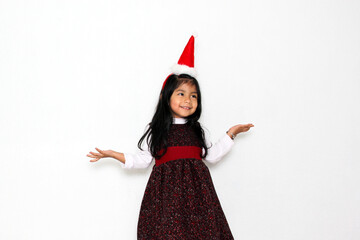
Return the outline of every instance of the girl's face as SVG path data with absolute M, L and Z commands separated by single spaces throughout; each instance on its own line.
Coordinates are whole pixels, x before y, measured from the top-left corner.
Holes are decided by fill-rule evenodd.
M 184 83 L 183 83 L 176 89 L 174 91 L 170 99 L 170 107 L 173 117 L 178 118 L 183 118 L 187 117 L 191 115 L 196 111 L 198 104 L 197 98 L 198 96 L 196 87 L 194 84 Z

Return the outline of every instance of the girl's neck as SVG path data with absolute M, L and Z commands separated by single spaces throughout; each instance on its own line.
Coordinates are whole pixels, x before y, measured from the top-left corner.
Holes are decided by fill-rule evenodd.
M 185 124 L 187 121 L 185 118 L 173 118 L 173 124 Z

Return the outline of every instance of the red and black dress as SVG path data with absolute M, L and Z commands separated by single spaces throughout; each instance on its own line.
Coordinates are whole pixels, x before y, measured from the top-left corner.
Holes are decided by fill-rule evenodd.
M 166 154 L 161 158 L 156 160 L 145 191 L 140 211 L 138 225 L 138 239 L 164 239 L 168 240 L 177 239 L 233 239 L 231 232 L 218 198 L 208 169 L 201 158 L 202 149 L 199 141 L 195 134 L 189 125 L 185 124 L 172 124 L 168 136 L 168 146 Z

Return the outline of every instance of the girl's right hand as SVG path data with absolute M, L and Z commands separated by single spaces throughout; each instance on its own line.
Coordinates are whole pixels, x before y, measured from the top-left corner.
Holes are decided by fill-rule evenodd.
M 93 158 L 95 159 L 91 159 L 90 162 L 95 162 L 102 158 L 109 157 L 114 157 L 114 153 L 116 153 L 112 150 L 101 150 L 97 148 L 95 148 L 98 152 L 99 153 L 93 152 L 90 151 L 88 155 L 87 153 L 87 156 Z

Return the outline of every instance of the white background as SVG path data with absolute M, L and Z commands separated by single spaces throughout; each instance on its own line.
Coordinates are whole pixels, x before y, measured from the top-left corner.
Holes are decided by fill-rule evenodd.
M 214 143 L 231 126 L 238 123 L 253 123 L 256 127 L 238 137 L 232 151 L 218 164 L 209 166 L 218 195 L 235 239 L 250 240 L 360 240 L 360 126 L 360 2 L 355 0 L 311 1 L 260 0 L 250 1 L 129 1 L 74 1 L 66 0 L 36 1 L 0 0 L 0 146 L 1 150 L 0 183 L 0 240 L 85 239 L 89 240 L 136 239 L 136 225 L 142 197 L 151 169 L 139 170 L 124 170 L 117 160 L 105 159 L 91 164 L 86 154 L 96 147 L 126 152 L 137 152 L 136 145 L 152 115 L 161 86 L 171 67 L 178 59 L 191 34 L 197 33 L 195 62 L 203 95 L 203 113 L 201 121 L 211 133 Z

